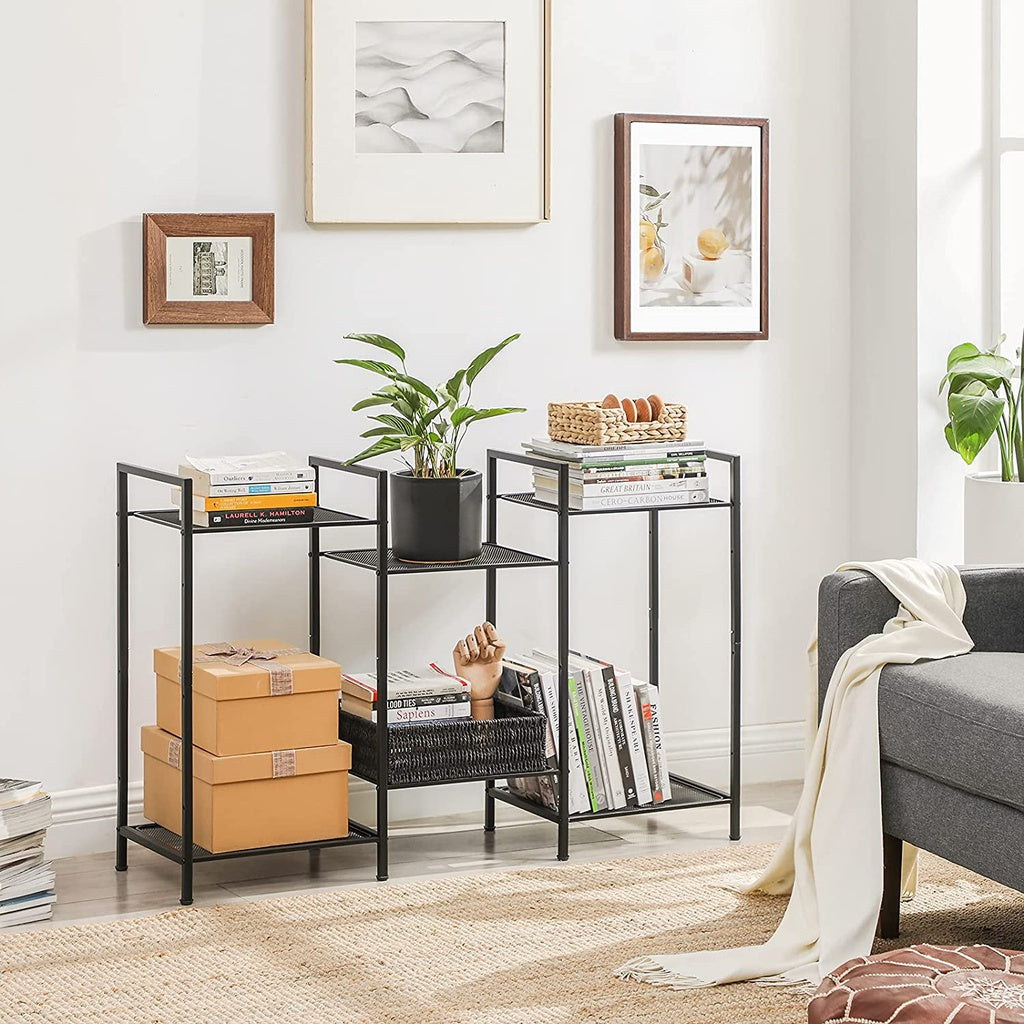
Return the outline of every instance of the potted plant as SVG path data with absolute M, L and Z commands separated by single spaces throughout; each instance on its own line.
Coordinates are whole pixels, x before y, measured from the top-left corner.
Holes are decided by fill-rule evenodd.
M 1024 347 L 1018 351 L 1016 362 L 1005 357 L 999 351 L 1006 336 L 1002 336 L 991 350 L 983 351 L 970 342 L 958 345 L 949 354 L 946 373 L 940 384 L 940 393 L 946 392 L 949 421 L 944 431 L 949 444 L 970 466 L 994 435 L 999 443 L 999 471 L 968 474 L 965 481 L 965 560 L 970 563 L 1024 562 L 1024 442 L 1024 404 L 1022 400 Z
M 476 408 L 472 403 L 473 387 L 480 374 L 500 352 L 520 337 L 516 334 L 477 355 L 466 368 L 457 370 L 446 382 L 434 387 L 407 372 L 405 351 L 397 342 L 378 334 L 348 334 L 346 338 L 386 352 L 396 360 L 345 358 L 334 362 L 364 369 L 385 380 L 378 389 L 354 405 L 352 410 L 378 409 L 369 418 L 377 424 L 361 434 L 362 438 L 376 438 L 371 445 L 348 461 L 351 465 L 386 453 L 399 453 L 407 468 L 391 475 L 392 550 L 398 559 L 411 562 L 459 562 L 476 558 L 482 550 L 482 473 L 459 466 L 459 450 L 472 423 L 526 410 L 522 408 Z

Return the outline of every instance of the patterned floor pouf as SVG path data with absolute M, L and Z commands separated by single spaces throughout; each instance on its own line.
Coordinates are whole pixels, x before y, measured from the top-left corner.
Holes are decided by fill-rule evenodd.
M 885 1021 L 894 1024 L 1024 1024 L 1024 952 L 1007 951 L 987 946 L 946 947 L 919 945 L 866 958 L 851 960 L 827 976 L 808 1005 L 808 1024 L 868 1024 Z

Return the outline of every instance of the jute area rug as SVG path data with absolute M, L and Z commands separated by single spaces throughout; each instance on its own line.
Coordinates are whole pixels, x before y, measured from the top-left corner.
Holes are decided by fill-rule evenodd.
M 0 1019 L 6 1024 L 182 1024 L 559 1024 L 579 1022 L 667 1024 L 768 1024 L 806 1021 L 803 998 L 785 991 L 748 985 L 681 993 L 614 979 L 612 970 L 625 960 L 646 952 L 693 950 L 760 942 L 772 932 L 785 904 L 779 897 L 741 897 L 722 888 L 753 876 L 769 859 L 766 847 L 733 847 L 688 854 L 457 877 L 173 912 L 156 917 L 17 934 L 0 940 Z M 987 943 L 1024 950 L 1024 897 L 928 856 L 924 859 L 920 895 L 906 910 L 901 943 Z

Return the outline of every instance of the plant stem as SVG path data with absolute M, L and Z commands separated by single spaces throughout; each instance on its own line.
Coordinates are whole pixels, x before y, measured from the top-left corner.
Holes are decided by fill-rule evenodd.
M 1000 448 L 1001 468 L 1002 481 L 1007 482 L 1012 481 L 1013 473 L 1009 443 L 1009 438 L 1007 432 L 1007 426 L 1001 419 L 997 426 L 997 434 Z

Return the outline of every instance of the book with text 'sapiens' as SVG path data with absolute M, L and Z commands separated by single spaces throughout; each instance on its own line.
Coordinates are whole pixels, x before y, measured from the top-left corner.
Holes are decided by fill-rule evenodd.
M 315 510 L 313 506 L 293 508 L 247 509 L 209 512 L 193 511 L 193 524 L 198 527 L 239 528 L 270 525 L 275 524 L 302 525 L 314 522 Z
M 298 458 L 280 451 L 247 455 L 212 456 L 202 457 L 186 455 L 185 460 L 179 467 L 179 475 L 190 478 L 207 493 L 210 487 L 228 485 L 273 483 L 289 481 L 311 481 L 316 479 L 316 470 Z

